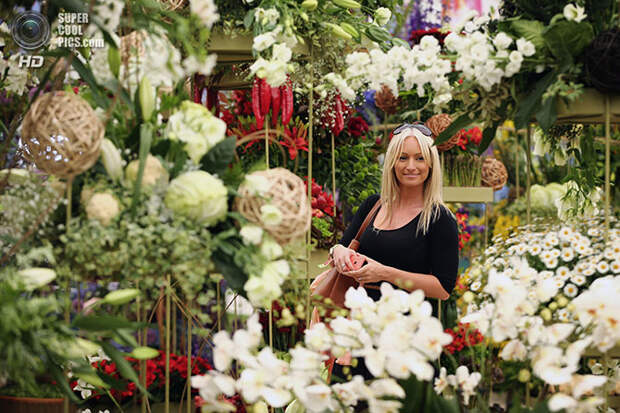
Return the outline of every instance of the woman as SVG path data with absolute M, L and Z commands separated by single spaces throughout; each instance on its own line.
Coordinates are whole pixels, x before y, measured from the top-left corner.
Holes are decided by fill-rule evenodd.
M 371 196 L 363 202 L 340 242 L 329 250 L 334 264 L 343 274 L 354 278 L 365 287 L 369 296 L 377 302 L 380 298 L 379 284 L 387 281 L 395 286 L 411 291 L 417 289 L 422 289 L 427 297 L 447 300 L 455 284 L 458 266 L 458 235 L 457 224 L 452 214 L 443 203 L 441 198 L 442 176 L 437 148 L 433 145 L 432 132 L 423 124 L 405 124 L 395 129 L 386 153 L 382 177 L 381 194 Z M 343 246 L 349 244 L 369 212 L 379 199 L 381 204 L 377 213 L 361 236 L 358 252 L 367 262 L 358 270 L 351 270 L 354 251 Z M 355 367 L 342 367 L 350 361 L 345 358 L 334 364 L 332 375 L 343 378 L 359 374 L 368 380 L 374 376 L 366 369 L 363 359 L 358 359 Z M 436 300 L 431 300 L 436 315 Z M 363 403 L 356 410 L 364 409 Z
M 344 274 L 354 278 L 367 289 L 368 295 L 376 301 L 380 298 L 379 284 L 386 281 L 409 291 L 421 288 L 427 297 L 446 300 L 454 287 L 458 265 L 458 234 L 456 220 L 441 200 L 442 175 L 437 148 L 433 145 L 432 132 L 423 124 L 404 124 L 395 130 L 387 150 L 383 169 L 381 195 L 373 195 L 363 202 L 340 242 L 330 250 L 334 264 Z M 376 215 L 360 238 L 359 254 L 364 256 L 367 262 L 360 270 L 351 270 L 354 251 L 346 247 L 354 236 L 368 213 L 380 198 L 381 205 Z

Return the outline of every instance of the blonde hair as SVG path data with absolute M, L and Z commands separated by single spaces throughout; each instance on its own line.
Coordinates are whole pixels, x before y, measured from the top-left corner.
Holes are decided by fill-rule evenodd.
M 389 222 L 392 216 L 393 206 L 400 198 L 400 187 L 395 174 L 394 169 L 397 160 L 400 156 L 405 139 L 412 137 L 416 139 L 420 147 L 422 155 L 429 168 L 429 174 L 423 185 L 423 208 L 418 221 L 417 232 L 424 235 L 428 232 L 430 225 L 439 215 L 441 206 L 445 206 L 442 199 L 442 172 L 437 148 L 433 144 L 433 140 L 414 128 L 408 128 L 393 136 L 386 151 L 382 175 L 381 196 L 382 206 L 386 208 L 386 215 L 385 222 Z

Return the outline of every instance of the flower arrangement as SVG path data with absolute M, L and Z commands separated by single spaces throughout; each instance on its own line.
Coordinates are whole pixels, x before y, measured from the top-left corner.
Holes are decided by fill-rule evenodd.
M 591 220 L 575 226 L 523 229 L 506 240 L 498 239 L 468 271 L 468 277 L 461 280 L 469 290 L 462 295 L 460 323 L 470 323 L 491 339 L 491 352 L 485 363 L 491 369 L 499 368 L 504 379 L 499 383 L 495 380 L 494 391 L 524 392 L 526 399 L 532 394 L 542 400 L 548 393 L 548 385 L 564 385 L 549 400 L 550 410 L 555 411 L 563 408 L 578 409 L 590 403 L 602 403 L 602 399 L 595 397 L 582 398 L 582 394 L 607 382 L 604 376 L 581 375 L 579 361 L 590 344 L 604 353 L 618 342 L 619 333 L 614 325 L 615 316 L 611 316 L 609 303 L 615 302 L 613 297 L 618 291 L 616 285 L 620 268 L 618 257 L 620 252 L 619 233 L 614 221 L 606 244 L 602 236 L 604 229 L 600 220 Z M 528 384 L 522 389 L 509 389 L 500 383 L 514 384 L 515 380 Z M 576 383 L 581 383 L 586 391 L 576 391 Z M 600 310 L 592 309 L 601 304 Z
M 214 336 L 214 369 L 205 375 L 192 377 L 192 386 L 199 389 L 203 408 L 227 410 L 232 406 L 220 399 L 220 395 L 233 396 L 237 389 L 247 404 L 263 401 L 274 407 L 283 407 L 295 399 L 310 411 L 340 411 L 358 405 L 363 399 L 372 411 L 401 408 L 405 392 L 397 380 L 414 376 L 423 381 L 433 378 L 433 368 L 429 362 L 438 358 L 444 346 L 452 340 L 452 336 L 444 332 L 440 322 L 431 315 L 431 307 L 419 290 L 409 294 L 385 283 L 381 286 L 382 296 L 379 302 L 372 301 L 363 288 L 347 290 L 345 305 L 351 310 L 348 319 L 340 316 L 331 320 L 329 324 L 319 323 L 306 330 L 303 344 L 289 350 L 290 361 L 278 359 L 269 346 L 259 350 L 262 334 L 257 315 L 249 317 L 246 329 L 237 330 L 232 337 L 224 330 Z M 349 350 L 354 357 L 364 357 L 367 367 L 376 378 L 367 383 L 358 375 L 342 383 L 327 384 L 322 377 L 322 363 L 327 359 L 326 350 L 339 357 Z M 242 371 L 236 380 L 229 373 L 233 360 Z

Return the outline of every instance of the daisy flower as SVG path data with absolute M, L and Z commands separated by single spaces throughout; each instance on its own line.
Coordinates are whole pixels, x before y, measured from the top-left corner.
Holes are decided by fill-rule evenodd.
M 595 269 L 594 265 L 590 264 L 586 264 L 586 266 L 582 273 L 585 276 L 590 276 L 594 274 L 595 270 Z
M 470 290 L 475 291 L 479 291 L 482 285 L 480 281 L 476 280 L 478 281 L 471 282 L 473 283 L 470 286 Z
M 553 258 L 553 256 L 551 252 L 547 250 L 547 251 L 542 252 L 540 255 L 540 259 L 543 261 L 547 261 Z
M 571 277 L 571 281 L 578 286 L 580 286 L 584 285 L 586 281 L 586 277 L 585 276 L 580 274 L 576 274 Z
M 565 281 L 560 278 L 556 277 L 554 277 L 554 280 L 557 288 L 560 289 L 564 287 L 565 283 Z
M 527 248 L 527 247 L 525 244 L 521 243 L 517 245 L 516 246 L 515 251 L 518 255 L 522 255 L 526 252 Z
M 555 249 L 550 250 L 551 253 L 554 258 L 556 258 L 560 257 L 561 254 L 559 250 L 554 248 Z
M 600 235 L 600 232 L 598 228 L 590 228 L 589 230 L 588 228 L 587 234 L 592 237 L 595 237 Z
M 570 315 L 569 311 L 565 308 L 563 308 L 558 310 L 557 309 L 556 315 L 560 321 L 566 322 L 570 321 Z
M 610 265 L 612 272 L 617 274 L 620 273 L 620 261 L 616 260 L 617 261 L 613 261 Z
M 606 261 L 602 260 L 596 265 L 596 271 L 601 274 L 604 274 L 609 271 L 610 267 L 608 263 Z
M 558 233 L 560 238 L 560 239 L 567 240 L 569 240 L 573 234 L 573 232 L 571 228 L 569 227 L 563 227 L 563 229 L 562 227 Z
M 570 269 L 565 266 L 561 266 L 556 269 L 556 276 L 560 278 L 565 281 L 570 277 Z
M 554 275 L 555 274 L 551 271 L 546 270 L 539 272 L 539 276 L 543 279 L 548 279 L 553 277 Z
M 558 259 L 554 257 L 552 258 L 544 261 L 544 265 L 545 264 L 547 268 L 552 269 L 556 267 L 558 263 Z
M 542 250 L 541 246 L 539 244 L 535 244 L 531 246 L 530 246 L 529 250 L 530 254 L 534 255 L 535 256 L 539 254 Z
M 574 252 L 572 248 L 563 248 L 560 255 L 562 260 L 565 262 L 569 262 L 573 260 L 574 256 Z
M 571 283 L 569 283 L 564 286 L 563 291 L 566 296 L 571 298 L 575 297 L 578 293 L 578 287 Z

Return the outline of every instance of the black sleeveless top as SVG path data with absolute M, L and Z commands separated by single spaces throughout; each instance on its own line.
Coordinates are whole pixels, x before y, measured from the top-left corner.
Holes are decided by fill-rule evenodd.
M 408 223 L 400 228 L 389 230 L 379 230 L 374 227 L 374 218 L 360 237 L 360 244 L 358 252 L 371 258 L 385 265 L 409 272 L 427 274 L 431 274 L 437 278 L 446 292 L 451 293 L 455 284 L 458 268 L 458 231 L 456 221 L 447 209 L 442 207 L 438 216 L 430 225 L 426 235 L 416 234 L 420 213 Z M 347 246 L 354 237 L 365 218 L 379 198 L 379 195 L 372 195 L 362 203 L 352 221 L 343 234 L 340 244 Z M 380 290 L 370 288 L 366 290 L 369 296 L 377 302 L 380 297 Z M 380 285 L 380 283 L 369 283 L 368 285 Z

